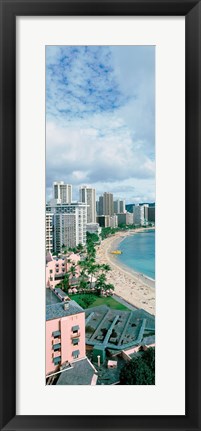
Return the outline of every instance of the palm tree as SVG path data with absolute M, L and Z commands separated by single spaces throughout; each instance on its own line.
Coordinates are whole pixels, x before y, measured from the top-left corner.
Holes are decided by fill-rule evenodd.
M 83 247 L 82 243 L 80 243 L 77 245 L 77 249 L 80 253 L 81 252 L 84 250 L 84 245 Z
M 67 271 L 67 274 L 66 272 L 63 281 L 62 279 L 61 286 L 62 290 L 65 290 L 63 291 L 68 292 L 69 285 L 69 281 L 70 275 Z
M 93 276 L 95 276 L 96 273 L 99 269 L 99 264 L 98 266 L 95 262 L 94 263 L 92 259 L 90 262 L 89 260 L 87 267 L 87 271 L 90 276 L 90 289 L 92 288 L 92 284 Z
M 107 272 L 111 270 L 111 268 L 109 264 L 103 264 L 101 265 L 102 269 L 103 270 Z
M 101 291 L 102 290 L 106 290 L 107 285 L 106 282 L 106 275 L 104 274 L 100 274 L 97 279 L 96 284 L 96 288 Z
M 74 264 L 70 267 L 69 272 L 71 276 L 71 282 L 72 282 L 74 277 L 76 277 L 76 268 L 75 264 Z

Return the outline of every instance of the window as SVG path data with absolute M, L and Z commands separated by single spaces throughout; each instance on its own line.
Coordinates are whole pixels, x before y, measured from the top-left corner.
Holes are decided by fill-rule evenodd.
M 72 329 L 73 333 L 79 332 L 77 331 L 80 329 L 79 325 L 76 325 L 72 327 Z
M 80 351 L 78 350 L 74 351 L 72 353 L 73 358 L 75 359 L 79 357 Z
M 80 341 L 79 338 L 74 338 L 72 341 L 73 345 L 78 345 L 79 341 Z
M 55 351 L 59 351 L 61 349 L 61 345 L 59 342 L 58 344 L 54 344 L 53 347 L 54 352 Z
M 52 331 L 52 335 L 55 339 L 56 338 L 61 336 L 61 332 L 58 330 L 53 332 Z
M 53 271 L 51 268 L 50 271 L 51 275 Z
M 57 365 L 61 363 L 61 356 L 54 358 L 53 359 L 54 365 Z

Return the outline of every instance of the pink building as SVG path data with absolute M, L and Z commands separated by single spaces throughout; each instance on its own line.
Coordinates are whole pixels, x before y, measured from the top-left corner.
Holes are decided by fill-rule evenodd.
M 78 264 L 80 260 L 80 256 L 77 254 L 72 253 L 63 257 L 53 257 L 50 251 L 47 255 L 46 260 L 46 287 L 49 288 L 53 288 L 58 284 L 61 282 L 62 276 L 73 266 L 76 266 L 76 277 L 77 276 L 79 276 L 80 270 L 79 266 L 77 266 L 76 265 Z
M 76 302 L 72 300 L 65 302 L 61 302 L 51 289 L 46 289 L 46 376 L 60 370 L 61 365 L 67 365 L 72 363 L 79 359 L 82 359 L 86 357 L 85 350 L 85 312 Z

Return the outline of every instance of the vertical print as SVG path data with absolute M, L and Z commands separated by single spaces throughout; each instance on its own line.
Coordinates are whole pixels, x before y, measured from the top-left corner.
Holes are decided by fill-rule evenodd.
M 46 385 L 155 385 L 155 46 L 46 46 L 46 266 Z

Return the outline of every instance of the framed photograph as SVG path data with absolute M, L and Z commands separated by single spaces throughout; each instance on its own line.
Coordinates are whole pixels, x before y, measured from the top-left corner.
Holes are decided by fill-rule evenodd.
M 200 195 L 199 191 L 200 143 L 199 123 L 200 115 L 200 50 L 199 37 L 201 21 L 200 2 L 110 2 L 30 1 L 22 2 L 1 0 L 2 43 L 1 48 L 2 139 L 1 150 L 1 318 L 1 429 L 92 429 L 97 426 L 102 429 L 168 429 L 199 430 L 200 374 L 200 297 L 199 293 L 200 277 L 199 263 L 200 253 Z

